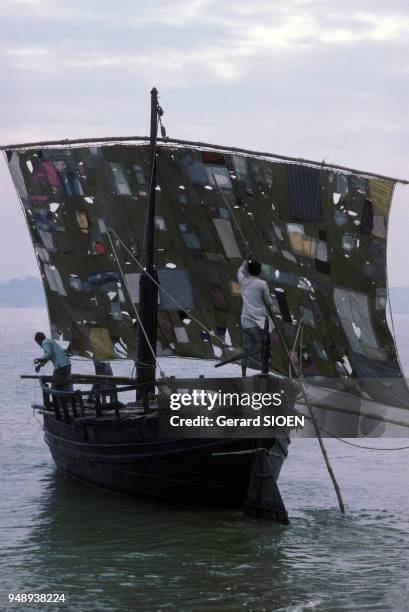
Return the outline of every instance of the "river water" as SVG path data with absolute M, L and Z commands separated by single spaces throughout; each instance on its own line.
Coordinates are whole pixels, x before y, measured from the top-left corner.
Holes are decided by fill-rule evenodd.
M 32 381 L 19 381 L 19 374 L 32 372 L 32 359 L 39 353 L 32 341 L 33 331 L 48 329 L 46 313 L 41 309 L 1 309 L 0 342 L 1 409 L 0 418 L 0 592 L 19 592 L 67 592 L 69 602 L 56 607 L 16 605 L 13 610 L 143 611 L 272 610 L 277 612 L 382 610 L 409 611 L 409 451 L 386 452 L 356 449 L 334 440 L 325 440 L 346 503 L 347 515 L 341 516 L 316 440 L 294 440 L 280 479 L 280 488 L 292 521 L 289 527 L 244 519 L 240 511 L 213 510 L 162 505 L 110 494 L 58 473 L 44 444 L 41 422 L 31 411 L 30 404 L 41 396 Z M 395 320 L 402 362 L 409 373 L 409 317 L 399 314 Z M 393 447 L 409 441 L 388 439 L 369 441 L 372 446 Z M 186 374 L 186 365 L 174 360 L 170 364 L 173 373 Z M 114 366 L 115 373 L 131 373 L 129 361 Z M 84 364 L 75 361 L 74 371 L 84 371 Z

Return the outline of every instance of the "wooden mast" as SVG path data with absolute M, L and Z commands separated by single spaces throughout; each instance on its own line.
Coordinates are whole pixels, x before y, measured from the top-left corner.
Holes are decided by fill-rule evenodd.
M 138 398 L 144 397 L 146 399 L 148 393 L 153 391 L 156 371 L 156 362 L 155 358 L 156 350 L 157 324 L 157 306 L 158 288 L 152 278 L 157 282 L 157 276 L 154 263 L 154 224 L 156 197 L 156 150 L 158 123 L 158 116 L 161 111 L 158 104 L 158 90 L 154 87 L 151 92 L 150 156 L 149 181 L 149 197 L 144 237 L 145 253 L 142 253 L 143 260 L 146 273 L 142 273 L 140 279 L 140 294 L 139 313 L 140 323 L 138 330 L 137 363 L 137 382 L 143 384 L 138 392 Z

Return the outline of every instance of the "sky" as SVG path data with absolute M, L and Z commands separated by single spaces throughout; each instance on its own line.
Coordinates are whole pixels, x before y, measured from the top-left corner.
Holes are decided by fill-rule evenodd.
M 319 160 L 409 179 L 409 5 L 406 0 L 273 0 L 154 0 L 2 0 L 0 4 L 0 71 L 2 85 L 0 99 L 0 144 L 53 139 L 114 136 L 147 135 L 149 128 L 149 92 L 153 85 L 159 89 L 168 136 Z M 3 214 L 0 229 L 0 280 L 39 274 L 25 223 L 4 159 L 0 163 L 0 206 Z M 388 258 L 389 284 L 409 287 L 409 268 L 406 257 L 409 220 L 409 187 L 398 189 L 390 221 Z

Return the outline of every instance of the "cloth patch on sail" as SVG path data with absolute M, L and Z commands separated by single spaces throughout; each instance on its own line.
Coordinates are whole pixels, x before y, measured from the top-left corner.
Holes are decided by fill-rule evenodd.
M 321 174 L 320 170 L 306 166 L 293 164 L 288 164 L 287 171 L 290 209 L 292 220 L 321 222 L 323 218 L 320 195 L 320 178 Z
M 206 171 L 208 178 L 208 183 L 213 186 L 217 187 L 223 190 L 228 192 L 232 190 L 232 186 L 229 173 L 227 168 L 222 167 L 218 166 L 206 165 Z
M 250 195 L 253 195 L 252 185 L 248 169 L 247 160 L 244 156 L 233 155 L 232 158 L 235 171 L 239 179 L 242 183 L 244 187 L 245 192 Z
M 112 175 L 117 192 L 120 195 L 131 195 L 131 191 L 123 170 L 121 164 L 114 162 L 110 162 L 110 166 L 112 173 Z
M 70 239 L 68 235 L 64 229 L 60 230 L 57 229 L 54 235 L 55 244 L 58 251 L 63 253 L 67 253 L 73 250 L 72 244 Z
M 241 297 L 241 288 L 239 283 L 235 281 L 230 281 L 230 288 L 232 296 Z
M 174 330 L 176 337 L 177 342 L 183 343 L 187 343 L 189 342 L 189 338 L 185 328 L 183 327 L 174 327 Z
M 185 154 L 181 156 L 182 168 L 189 178 L 192 184 L 198 186 L 205 186 L 208 182 L 208 178 L 205 167 L 202 161 L 197 160 L 190 154 Z
M 376 299 L 375 306 L 376 310 L 384 310 L 386 306 L 387 302 L 387 292 L 386 288 L 380 287 L 376 289 Z
M 377 215 L 375 214 L 373 218 L 373 225 L 372 234 L 378 237 L 382 238 L 386 238 L 386 218 L 382 215 Z
M 115 358 L 115 353 L 108 329 L 104 328 L 91 328 L 89 331 L 89 338 L 91 345 L 94 359 L 103 361 Z
M 18 153 L 11 151 L 8 155 L 8 163 L 10 172 L 17 191 L 18 191 L 20 197 L 28 199 L 28 194 L 25 179 L 22 172 L 20 164 L 20 157 Z
M 130 273 L 125 275 L 126 285 L 131 299 L 134 304 L 139 304 L 140 286 L 140 273 Z
M 78 210 L 76 212 L 76 218 L 78 225 L 83 234 L 88 234 L 89 226 L 88 219 L 86 213 L 86 212 Z
M 47 250 L 43 247 L 39 246 L 35 246 L 35 251 L 41 262 L 49 262 L 50 260 L 50 256 Z
M 281 271 L 283 270 L 272 269 L 272 277 L 275 282 L 282 284 L 289 285 L 293 287 L 297 287 L 299 282 L 299 277 L 292 273 Z
M 303 225 L 293 224 L 287 224 L 287 230 L 289 238 L 293 252 L 299 255 L 304 255 L 304 251 L 303 242 L 305 234 Z
M 158 270 L 159 292 L 159 299 L 160 309 L 173 311 L 182 308 L 188 310 L 193 309 L 193 296 L 192 289 L 189 277 L 185 270 L 177 269 L 169 269 L 166 268 Z
M 66 292 L 63 284 L 61 276 L 59 272 L 56 267 L 52 265 L 44 264 L 44 270 L 49 286 L 50 290 L 58 293 L 63 296 L 66 296 Z
M 287 224 L 287 230 L 292 249 L 295 254 L 303 256 L 308 257 L 314 258 L 316 256 L 317 244 L 316 239 L 305 234 L 304 226 L 299 224 Z
M 361 218 L 361 232 L 364 234 L 371 234 L 373 229 L 374 217 L 374 208 L 371 200 L 366 199 L 363 206 Z
M 356 352 L 374 359 L 384 360 L 386 358 L 385 351 L 381 349 L 372 326 L 368 295 L 361 293 L 337 287 L 334 290 L 334 301 L 339 314 L 342 326 L 347 336 L 351 349 Z
M 227 258 L 241 258 L 241 254 L 237 243 L 233 231 L 230 221 L 223 219 L 212 219 L 215 226 Z
M 386 216 L 388 215 L 392 196 L 394 187 L 393 183 L 383 181 L 375 179 L 371 179 L 369 182 L 369 194 L 372 201 L 373 206 L 375 214 Z
M 158 313 L 158 325 L 161 332 L 166 340 L 170 343 L 176 342 L 176 337 L 172 323 L 169 315 L 167 311 L 159 310 Z

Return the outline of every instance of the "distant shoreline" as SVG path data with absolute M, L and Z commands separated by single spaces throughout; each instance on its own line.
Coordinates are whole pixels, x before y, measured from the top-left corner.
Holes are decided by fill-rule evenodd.
M 42 304 L 4 304 L 0 303 L 0 308 L 14 308 L 18 309 L 33 308 L 46 309 L 46 303 Z
M 11 279 L 8 281 L 0 281 L 0 308 L 46 308 L 46 303 L 41 278 L 30 276 L 23 279 Z M 391 307 L 393 314 L 409 314 L 409 287 L 403 286 L 395 286 L 389 288 Z

